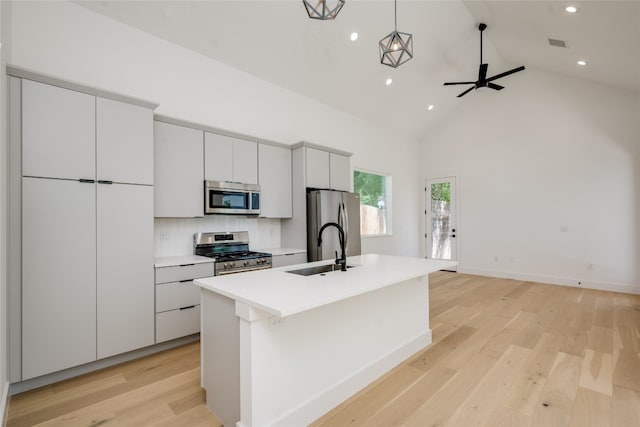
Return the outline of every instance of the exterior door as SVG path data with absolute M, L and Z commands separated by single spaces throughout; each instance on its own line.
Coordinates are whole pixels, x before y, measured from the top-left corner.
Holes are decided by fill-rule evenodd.
M 456 194 L 455 177 L 446 177 L 426 180 L 426 201 L 425 205 L 426 219 L 425 231 L 426 229 L 427 258 L 431 259 L 450 260 L 457 261 L 456 203 Z M 457 269 L 454 266 L 452 270 Z

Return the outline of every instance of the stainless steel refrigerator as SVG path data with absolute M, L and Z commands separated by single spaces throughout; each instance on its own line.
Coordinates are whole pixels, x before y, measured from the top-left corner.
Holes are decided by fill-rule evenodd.
M 328 227 L 323 231 L 322 240 L 322 245 L 318 248 L 318 232 L 323 225 L 328 222 L 335 222 L 344 228 L 345 236 L 346 256 L 361 255 L 360 220 L 360 203 L 359 194 L 341 191 L 329 190 L 317 190 L 307 189 L 307 256 L 309 262 L 336 258 L 336 250 L 340 256 L 339 231 L 334 227 Z

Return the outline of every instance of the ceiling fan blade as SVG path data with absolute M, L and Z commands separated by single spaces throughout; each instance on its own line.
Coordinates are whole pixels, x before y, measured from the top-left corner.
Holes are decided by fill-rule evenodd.
M 444 85 L 453 85 L 470 84 L 474 84 L 477 82 L 445 82 Z
M 457 97 L 461 97 L 463 96 L 475 88 L 475 86 L 473 86 L 471 87 L 457 96 Z
M 490 82 L 488 82 L 487 85 L 488 87 L 496 90 L 500 90 L 504 89 L 504 87 L 500 85 L 495 84 Z
M 524 70 L 526 68 L 523 66 L 521 66 L 491 77 L 485 80 L 488 82 L 501 78 L 514 73 Z
M 486 78 L 488 68 L 488 64 L 484 63 L 486 64 L 480 64 L 478 81 L 483 82 Z

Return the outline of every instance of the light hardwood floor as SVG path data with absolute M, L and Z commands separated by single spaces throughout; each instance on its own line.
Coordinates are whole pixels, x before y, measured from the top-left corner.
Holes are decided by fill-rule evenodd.
M 640 426 L 640 296 L 442 272 L 430 275 L 431 324 L 434 343 L 315 422 L 314 426 L 471 426 L 618 426 L 625 427 Z M 83 426 L 113 425 L 220 426 L 219 422 L 204 406 L 204 392 L 199 386 L 199 345 L 196 343 L 12 397 L 9 407 L 8 426 L 46 425 Z

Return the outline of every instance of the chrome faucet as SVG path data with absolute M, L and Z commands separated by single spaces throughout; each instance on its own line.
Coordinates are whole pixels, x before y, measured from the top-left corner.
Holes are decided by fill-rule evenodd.
M 331 226 L 336 227 L 339 233 L 339 240 L 341 251 L 341 256 L 338 258 L 336 250 L 336 257 L 335 264 L 340 265 L 341 267 L 341 271 L 347 271 L 347 267 L 345 245 L 345 237 L 343 228 L 338 223 L 333 222 L 326 223 L 320 228 L 318 238 L 318 247 L 320 247 L 322 243 L 322 234 L 325 228 Z

